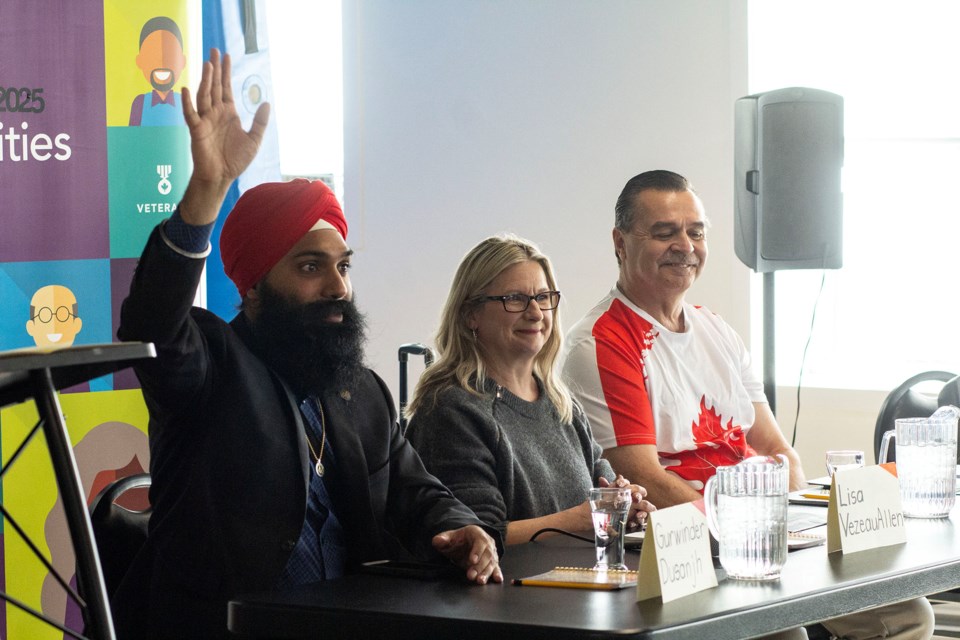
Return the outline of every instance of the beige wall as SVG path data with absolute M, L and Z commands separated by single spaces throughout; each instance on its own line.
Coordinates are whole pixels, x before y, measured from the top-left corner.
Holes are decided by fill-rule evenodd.
M 844 390 L 807 388 L 802 390 L 800 399 L 801 411 L 795 446 L 804 464 L 804 469 L 809 479 L 825 475 L 824 454 L 827 449 L 858 449 L 864 451 L 867 464 L 875 463 L 873 444 L 874 433 L 877 416 L 887 393 L 878 391 Z M 777 408 L 777 418 L 788 440 L 792 435 L 797 403 L 797 388 L 778 387 Z
M 568 328 L 609 289 L 617 276 L 610 238 L 615 200 L 627 178 L 650 168 L 671 168 L 691 178 L 705 201 L 712 224 L 708 267 L 688 298 L 713 309 L 750 340 L 750 273 L 733 254 L 733 104 L 746 93 L 746 0 L 606 0 L 600 3 L 583 0 L 344 0 L 345 158 L 345 206 L 357 255 L 353 275 L 359 302 L 370 318 L 370 362 L 397 392 L 397 346 L 410 341 L 429 342 L 454 269 L 463 253 L 485 236 L 510 230 L 533 240 L 553 259 L 563 294 L 562 321 Z M 809 475 L 822 475 L 822 451 L 828 446 L 855 446 L 870 451 L 874 418 L 883 394 L 805 390 L 797 445 Z M 781 422 L 792 428 L 795 390 L 782 389 L 779 396 Z

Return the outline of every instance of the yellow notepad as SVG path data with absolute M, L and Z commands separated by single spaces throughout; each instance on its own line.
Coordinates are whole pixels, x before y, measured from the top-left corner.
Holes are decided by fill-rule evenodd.
M 636 586 L 638 581 L 638 572 L 634 570 L 614 570 L 600 571 L 592 568 L 570 567 L 557 567 L 547 572 L 519 579 L 513 579 L 512 584 L 520 586 L 538 586 L 587 589 L 614 590 Z

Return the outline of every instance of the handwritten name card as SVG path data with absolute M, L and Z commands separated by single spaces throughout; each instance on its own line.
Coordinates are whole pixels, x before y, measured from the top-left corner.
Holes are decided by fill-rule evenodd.
M 637 592 L 638 601 L 660 596 L 665 603 L 693 593 L 717 586 L 716 574 L 713 566 L 710 548 L 710 534 L 703 511 L 692 502 L 668 508 L 660 509 L 650 514 L 641 554 Z
M 898 544 L 906 542 L 905 518 L 902 510 L 898 479 L 882 466 L 869 466 L 864 468 L 839 471 L 834 475 L 829 501 L 827 524 L 827 546 L 830 553 L 837 551 L 849 553 Z

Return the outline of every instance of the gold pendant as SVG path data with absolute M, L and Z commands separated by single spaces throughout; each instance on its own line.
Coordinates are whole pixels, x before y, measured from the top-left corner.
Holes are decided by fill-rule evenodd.
M 318 476 L 322 478 L 324 474 L 324 467 L 320 459 L 319 458 L 316 462 L 315 467 L 315 471 Z

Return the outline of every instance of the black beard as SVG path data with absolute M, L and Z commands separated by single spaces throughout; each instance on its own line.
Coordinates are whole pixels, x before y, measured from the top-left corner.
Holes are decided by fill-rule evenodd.
M 170 91 L 168 90 L 172 89 L 176 82 L 175 76 L 171 73 L 171 81 L 164 83 L 160 83 L 153 80 L 153 72 L 151 72 L 150 77 L 150 82 L 152 86 L 156 91 L 161 92 Z M 168 69 L 157 69 L 160 70 L 171 71 Z
M 259 354 L 272 369 L 302 398 L 312 394 L 320 394 L 326 389 L 344 390 L 355 386 L 366 367 L 364 363 L 364 347 L 366 340 L 366 320 L 352 301 L 342 300 L 298 304 L 290 300 L 262 281 L 258 287 L 261 300 L 256 320 L 251 322 Z M 343 321 L 338 323 L 326 321 L 333 313 L 342 313 Z

